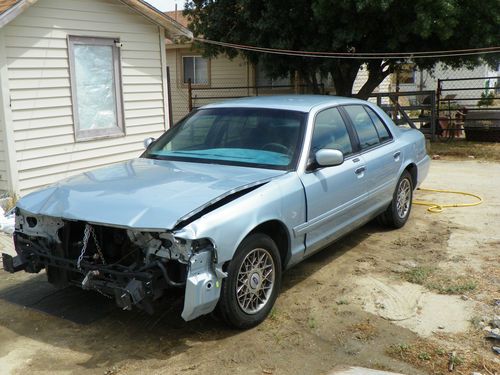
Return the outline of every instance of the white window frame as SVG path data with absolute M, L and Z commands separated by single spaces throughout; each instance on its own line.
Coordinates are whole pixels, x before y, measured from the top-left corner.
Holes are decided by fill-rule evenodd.
M 121 57 L 119 45 L 120 45 L 119 38 L 105 38 L 97 37 L 75 36 L 68 35 L 67 39 L 68 43 L 70 80 L 72 100 L 72 108 L 74 127 L 75 141 L 87 141 L 101 138 L 105 138 L 125 136 L 123 101 L 121 75 Z M 80 129 L 80 124 L 78 112 L 78 95 L 76 81 L 76 72 L 75 63 L 74 46 L 79 44 L 85 45 L 112 46 L 113 66 L 113 70 L 116 118 L 117 127 L 101 129 Z
M 182 73 L 182 81 L 184 85 L 188 85 L 188 83 L 185 79 L 185 58 L 191 58 L 195 59 L 193 60 L 195 65 L 193 70 L 193 74 L 196 74 L 196 59 L 203 59 L 207 61 L 207 82 L 200 83 L 196 82 L 196 77 L 193 78 L 195 78 L 191 83 L 192 86 L 209 86 L 210 84 L 210 59 L 206 58 L 205 58 L 201 55 L 182 55 L 181 57 Z

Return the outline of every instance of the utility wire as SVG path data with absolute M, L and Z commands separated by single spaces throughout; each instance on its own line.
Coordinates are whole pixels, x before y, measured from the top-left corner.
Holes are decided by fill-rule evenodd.
M 267 53 L 281 55 L 301 57 L 326 58 L 337 59 L 382 59 L 386 60 L 391 59 L 427 58 L 467 56 L 485 54 L 500 53 L 500 47 L 490 47 L 470 49 L 466 49 L 442 51 L 405 52 L 371 53 L 328 52 L 308 51 L 302 51 L 282 49 L 269 48 L 215 41 L 207 39 L 199 38 L 192 38 L 199 42 L 208 44 L 217 45 L 224 47 L 250 51 L 255 52 Z

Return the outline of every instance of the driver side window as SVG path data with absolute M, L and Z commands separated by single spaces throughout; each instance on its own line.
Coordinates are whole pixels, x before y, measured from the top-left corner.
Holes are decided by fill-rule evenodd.
M 316 116 L 313 133 L 311 147 L 311 152 L 313 153 L 323 148 L 341 150 L 345 157 L 353 152 L 350 138 L 348 133 L 347 128 L 341 115 L 337 108 L 330 108 L 321 112 Z

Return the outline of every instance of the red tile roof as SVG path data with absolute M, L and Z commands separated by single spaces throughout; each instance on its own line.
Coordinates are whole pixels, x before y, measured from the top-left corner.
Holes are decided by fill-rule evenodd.
M 20 1 L 18 0 L 0 0 L 0 14 L 4 13 L 6 11 L 12 7 L 17 3 Z

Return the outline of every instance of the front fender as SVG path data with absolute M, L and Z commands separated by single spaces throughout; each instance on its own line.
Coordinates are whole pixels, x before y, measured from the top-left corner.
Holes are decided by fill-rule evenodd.
M 304 222 L 306 218 L 305 195 L 300 180 L 295 172 L 290 172 L 235 200 L 203 216 L 176 233 L 180 237 L 187 236 L 191 239 L 200 238 L 210 238 L 217 249 L 218 264 L 222 264 L 232 259 L 238 246 L 245 237 L 258 226 L 267 221 L 276 220 L 285 224 L 291 240 L 290 252 L 297 251 L 297 244 L 301 245 L 301 239 L 294 236 L 292 228 Z
M 186 283 L 185 302 L 182 317 L 186 320 L 190 320 L 213 311 L 219 299 L 222 280 L 225 276 L 222 266 L 232 259 L 238 246 L 245 237 L 259 225 L 270 220 L 277 220 L 285 224 L 291 240 L 289 251 L 297 257 L 302 257 L 304 252 L 304 245 L 303 236 L 295 237 L 291 228 L 305 221 L 305 198 L 302 185 L 296 173 L 291 172 L 274 180 L 251 192 L 207 214 L 174 233 L 175 237 L 183 238 L 191 240 L 206 238 L 210 239 L 214 246 L 212 250 L 194 254 L 190 259 L 189 269 Z

